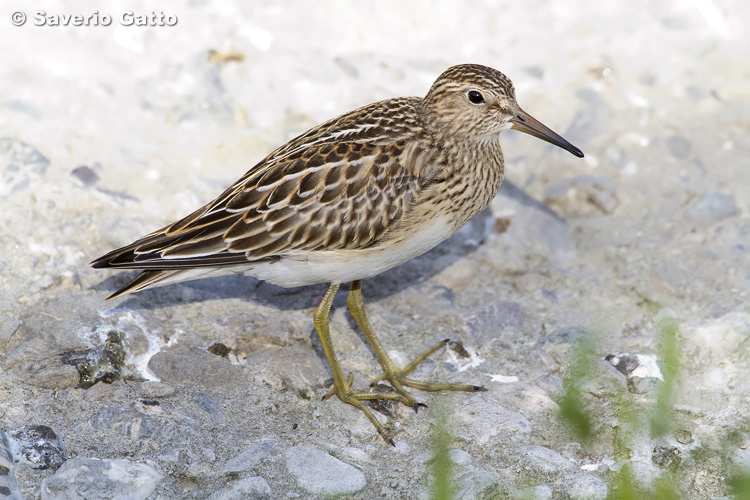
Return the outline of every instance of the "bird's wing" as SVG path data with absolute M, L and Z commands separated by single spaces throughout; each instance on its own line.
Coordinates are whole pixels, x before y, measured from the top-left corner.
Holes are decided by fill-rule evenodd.
M 415 192 L 419 187 L 419 171 L 425 152 L 413 138 L 413 130 L 396 130 L 384 126 L 376 103 L 315 128 L 273 152 L 215 200 L 192 214 L 129 245 L 101 257 L 91 264 L 95 267 L 115 267 L 141 269 L 181 269 L 210 266 L 218 267 L 277 258 L 282 255 L 321 250 L 366 248 L 379 242 L 409 208 Z

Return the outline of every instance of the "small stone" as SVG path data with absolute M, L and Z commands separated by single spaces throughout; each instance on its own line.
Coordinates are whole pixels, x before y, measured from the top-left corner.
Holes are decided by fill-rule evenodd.
M 529 461 L 531 467 L 535 470 L 545 473 L 552 473 L 564 470 L 572 470 L 576 468 L 575 464 L 558 453 L 546 447 L 534 445 L 524 446 L 522 450 L 524 458 Z
M 592 214 L 594 206 L 598 211 L 608 214 L 613 212 L 619 202 L 617 194 L 618 190 L 617 183 L 610 179 L 593 175 L 582 175 L 561 180 L 550 185 L 545 191 L 545 202 L 568 215 L 580 216 Z
M 687 212 L 688 218 L 696 222 L 711 224 L 736 215 L 739 213 L 734 199 L 731 195 L 715 192 L 707 195 L 690 207 Z
M 713 319 L 699 325 L 688 325 L 684 327 L 684 334 L 685 338 L 696 345 L 703 354 L 715 359 L 728 356 L 738 351 L 750 338 L 750 313 L 742 311 L 736 311 L 725 314 L 719 318 Z
M 551 500 L 553 496 L 553 490 L 547 485 L 538 485 L 536 486 L 529 487 L 516 491 L 512 498 L 515 500 Z
M 653 397 L 657 396 L 663 385 L 663 381 L 657 378 L 651 377 L 633 377 L 628 380 L 628 387 L 631 393 L 638 394 L 649 395 Z
M 9 446 L 8 439 L 4 431 L 0 427 L 0 497 L 4 500 L 23 500 L 16 476 L 13 474 L 12 467 L 13 460 Z
M 41 486 L 41 495 L 43 500 L 49 500 L 65 498 L 106 498 L 116 500 L 144 500 L 150 496 L 156 488 L 162 476 L 153 466 L 124 459 L 104 459 L 77 457 L 68 461 L 53 475 L 43 480 Z
M 99 181 L 99 178 L 95 171 L 85 165 L 77 167 L 71 171 L 71 175 L 81 182 L 83 186 L 87 187 L 91 186 L 95 184 Z
M 518 303 L 510 301 L 501 300 L 483 307 L 475 311 L 465 324 L 465 329 L 474 339 L 479 347 L 483 347 L 499 337 L 500 333 L 507 329 L 518 330 L 522 329 L 524 322 L 524 315 Z
M 9 437 L 10 450 L 16 460 L 34 469 L 58 469 L 65 461 L 65 451 L 53 429 L 45 425 L 32 425 L 22 427 L 12 432 Z
M 238 370 L 225 359 L 216 356 L 203 349 L 190 348 L 179 344 L 171 348 L 162 350 L 150 359 L 148 366 L 157 378 L 166 383 L 182 384 L 186 382 L 206 390 L 215 391 L 223 390 L 230 394 L 239 390 L 247 384 Z
M 62 362 L 75 367 L 79 374 L 80 378 L 78 388 L 88 389 L 99 382 L 111 383 L 120 378 L 121 378 L 121 369 L 125 354 L 123 350 L 115 352 L 106 348 L 95 347 L 90 349 L 65 351 L 61 355 Z
M 222 473 L 240 472 L 251 469 L 251 468 L 268 460 L 273 450 L 277 443 L 275 440 L 264 440 L 253 444 L 241 453 L 227 462 L 222 469 Z
M 58 348 L 40 337 L 24 343 L 6 352 L 0 359 L 0 364 L 6 373 L 12 373 L 17 379 L 34 386 L 46 389 L 61 389 L 73 387 L 80 383 L 80 375 L 75 366 L 65 364 L 60 356 L 50 355 Z
M 564 498 L 569 498 L 572 500 L 606 500 L 608 493 L 608 489 L 607 485 L 603 480 L 588 474 L 579 474 L 566 479 L 564 487 Z
M 257 500 L 271 498 L 271 489 L 265 478 L 254 476 L 231 482 L 228 486 L 212 494 L 208 500 Z
M 469 398 L 462 400 L 455 412 L 456 423 L 455 427 L 455 437 L 482 446 L 493 446 L 510 443 L 527 443 L 532 429 L 528 419 L 519 413 L 505 408 L 496 403 L 491 401 L 481 393 L 477 393 Z
M 46 171 L 50 165 L 50 161 L 32 146 L 14 138 L 2 137 L 0 141 L 0 191 L 0 197 L 5 197 L 12 193 L 23 190 L 29 187 L 32 180 L 36 179 Z
M 470 454 L 463 450 L 459 449 L 452 449 L 449 453 L 450 460 L 455 464 L 464 465 L 472 463 L 474 459 Z
M 538 341 L 537 346 L 547 353 L 558 359 L 562 357 L 568 358 L 576 346 L 590 338 L 595 334 L 591 331 L 581 326 L 566 326 L 552 331 Z
M 666 142 L 667 147 L 671 155 L 675 158 L 681 160 L 687 159 L 690 153 L 691 145 L 689 141 L 683 136 L 674 135 L 667 137 Z
M 465 500 L 477 500 L 490 498 L 494 498 L 497 491 L 498 484 L 492 474 L 483 470 L 469 470 L 455 476 L 454 481 L 457 488 L 458 492 L 455 498 Z
M 223 424 L 226 420 L 226 416 L 224 410 L 219 402 L 204 392 L 199 391 L 194 394 L 193 402 L 197 404 L 200 408 L 213 417 L 218 422 Z
M 693 438 L 692 434 L 689 430 L 683 429 L 675 431 L 674 436 L 677 441 L 682 444 L 688 444 L 693 442 Z
M 340 495 L 353 494 L 362 490 L 366 485 L 365 475 L 357 469 L 335 458 L 322 450 L 306 446 L 295 446 L 286 451 L 286 463 L 287 469 L 301 487 L 311 494 L 318 495 Z
M 222 357 L 226 358 L 231 351 L 231 348 L 227 347 L 224 343 L 215 343 L 209 346 L 207 350 L 213 354 Z

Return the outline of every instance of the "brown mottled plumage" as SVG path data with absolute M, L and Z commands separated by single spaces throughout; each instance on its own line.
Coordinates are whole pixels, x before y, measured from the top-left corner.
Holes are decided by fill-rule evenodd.
M 425 252 L 447 238 L 488 205 L 503 181 L 503 157 L 498 138 L 501 131 L 514 127 L 583 157 L 580 151 L 519 108 L 511 80 L 492 68 L 468 64 L 451 67 L 438 78 L 424 99 L 412 97 L 390 99 L 370 104 L 313 128 L 269 154 L 216 199 L 182 219 L 95 260 L 92 266 L 144 270 L 137 278 L 108 298 L 174 282 L 241 271 L 281 286 L 295 286 L 326 282 L 332 283 L 314 318 L 334 376 L 334 388 L 339 398 L 362 409 L 385 438 L 391 438 L 361 399 L 396 399 L 417 408 L 417 403 L 401 385 L 430 390 L 481 390 L 475 386 L 421 383 L 405 377 L 417 364 L 398 371 L 378 342 L 366 318 L 360 294 L 360 282 Z M 387 379 L 398 393 L 353 393 L 336 360 L 328 331 L 328 312 L 340 283 L 353 281 L 348 306 L 379 357 Z

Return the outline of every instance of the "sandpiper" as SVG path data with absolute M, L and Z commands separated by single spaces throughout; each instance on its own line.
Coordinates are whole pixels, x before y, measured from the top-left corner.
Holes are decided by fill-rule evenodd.
M 394 441 L 363 400 L 397 400 L 417 410 L 420 405 L 405 389 L 471 391 L 485 390 L 481 386 L 446 383 L 427 383 L 407 377 L 417 365 L 447 342 L 442 340 L 401 370 L 394 364 L 378 340 L 366 316 L 361 293 L 361 280 L 374 276 L 432 249 L 485 208 L 496 194 L 504 177 L 504 162 L 499 140 L 500 132 L 512 128 L 552 143 L 581 158 L 584 153 L 518 107 L 512 82 L 498 70 L 475 64 L 453 66 L 440 75 L 425 97 L 393 98 L 370 104 L 319 125 L 273 151 L 215 199 L 188 216 L 93 261 L 93 268 L 140 269 L 142 273 L 107 299 L 157 286 L 223 274 L 242 273 L 285 287 L 327 283 L 331 284 L 313 317 L 334 380 L 330 394 L 362 410 L 386 441 Z M 384 371 L 378 380 L 387 380 L 396 392 L 354 392 L 338 363 L 329 331 L 329 313 L 340 284 L 352 282 L 346 304 L 371 345 Z

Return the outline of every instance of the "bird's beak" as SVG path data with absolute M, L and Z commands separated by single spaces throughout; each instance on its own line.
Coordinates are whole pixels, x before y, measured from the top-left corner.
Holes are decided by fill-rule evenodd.
M 510 120 L 512 124 L 511 128 L 528 134 L 557 146 L 580 158 L 584 157 L 583 152 L 559 135 L 544 125 L 539 121 L 521 109 L 519 108 L 518 114 Z

